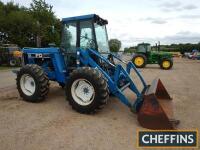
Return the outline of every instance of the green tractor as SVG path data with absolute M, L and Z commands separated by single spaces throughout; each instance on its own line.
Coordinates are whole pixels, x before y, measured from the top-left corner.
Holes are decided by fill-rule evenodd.
M 156 49 L 157 49 L 156 51 L 152 51 L 151 49 L 151 45 L 148 43 L 142 43 L 137 45 L 137 49 L 134 56 L 133 55 L 132 61 L 137 68 L 143 68 L 147 65 L 145 64 L 159 64 L 160 68 L 166 70 L 171 69 L 173 65 L 173 58 L 172 54 L 165 52 L 160 51 L 160 46 L 158 45 Z

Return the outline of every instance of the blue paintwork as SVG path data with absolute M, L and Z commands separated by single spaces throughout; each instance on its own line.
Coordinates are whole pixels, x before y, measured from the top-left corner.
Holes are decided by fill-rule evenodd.
M 137 87 L 133 81 L 132 80 L 130 76 L 131 69 L 135 71 L 141 81 L 143 85 L 143 92 L 147 87 L 147 86 L 144 80 L 141 75 L 132 62 L 128 62 L 126 65 L 126 69 L 123 68 L 120 64 L 114 65 L 105 57 L 95 50 L 91 49 L 85 50 L 81 49 L 77 49 L 77 62 L 80 62 L 81 62 L 82 66 L 78 63 L 77 63 L 77 67 L 87 66 L 98 69 L 105 77 L 107 81 L 109 87 L 109 91 L 114 95 L 119 98 L 120 101 L 129 107 L 134 109 L 135 111 L 138 110 L 138 109 L 141 104 L 143 100 L 143 93 L 139 91 Z M 24 63 L 27 64 L 34 64 L 36 63 L 36 59 L 34 54 L 42 54 L 44 57 L 45 55 L 44 59 L 51 60 L 54 68 L 56 69 L 52 71 L 49 70 L 48 65 L 47 63 L 43 63 L 42 67 L 43 69 L 47 74 L 50 80 L 52 80 L 56 81 L 60 83 L 65 83 L 68 81 L 69 77 L 69 72 L 67 64 L 63 63 L 65 62 L 64 55 L 59 49 L 60 48 L 32 48 L 30 49 L 23 49 L 23 52 L 28 54 L 28 61 Z M 133 103 L 125 96 L 122 89 L 121 88 L 128 83 L 127 89 L 128 88 L 137 95 L 137 100 Z M 91 54 L 96 56 L 104 62 L 109 65 L 113 67 L 108 71 L 103 70 L 96 62 L 92 59 Z M 122 60 L 121 59 L 115 56 L 118 60 Z
M 114 95 L 119 98 L 121 102 L 130 107 L 134 107 L 135 110 L 138 110 L 138 108 L 143 99 L 142 94 L 137 88 L 137 87 L 132 80 L 130 76 L 131 69 L 133 69 L 139 77 L 141 81 L 143 84 L 144 89 L 148 88 L 144 80 L 132 62 L 129 62 L 127 65 L 126 70 L 120 65 L 119 64 L 115 66 L 109 61 L 99 53 L 97 51 L 90 49 L 88 51 L 80 49 L 76 50 L 78 51 L 77 60 L 81 62 L 85 66 L 89 66 L 93 68 L 96 68 L 102 72 L 107 80 L 109 88 L 109 91 Z M 59 48 L 35 48 L 31 49 L 23 49 L 23 52 L 28 54 L 28 62 L 25 63 L 28 64 L 32 64 L 36 63 L 35 60 L 35 56 L 32 57 L 32 54 L 46 54 L 47 58 L 44 59 L 50 59 L 55 69 L 54 71 L 49 71 L 48 66 L 49 65 L 45 63 L 41 66 L 47 74 L 50 80 L 53 80 L 61 83 L 65 83 L 66 79 L 70 78 L 69 77 L 69 74 L 67 68 L 67 67 L 64 62 L 64 56 L 59 50 Z M 133 91 L 137 96 L 137 98 L 136 103 L 132 104 L 123 93 L 119 86 L 119 82 L 121 82 L 122 81 L 126 81 L 125 84 L 129 83 L 130 85 L 128 86 L 132 92 Z M 109 72 L 104 71 L 90 56 L 91 52 L 94 56 L 95 55 L 106 63 L 113 67 L 114 69 Z M 79 63 L 77 67 L 80 67 Z
M 125 69 L 119 64 L 115 65 L 110 62 L 107 58 L 108 54 L 101 54 L 97 51 L 92 49 L 84 50 L 77 47 L 76 57 L 76 61 L 75 68 L 86 66 L 92 67 L 97 69 L 103 74 L 106 79 L 109 89 L 110 93 L 118 97 L 120 101 L 129 107 L 136 111 L 138 110 L 143 100 L 143 93 L 147 89 L 147 85 L 141 75 L 132 62 L 127 63 L 122 60 L 118 57 L 112 54 L 111 55 L 126 65 Z M 41 66 L 48 76 L 49 79 L 57 82 L 66 84 L 69 78 L 70 68 L 73 66 L 68 66 L 67 61 L 65 55 L 59 48 L 52 47 L 48 48 L 23 48 L 24 58 L 24 64 L 37 64 Z M 79 16 L 61 19 L 63 23 L 74 21 L 92 20 L 95 16 L 95 14 L 91 14 L 89 15 Z M 139 77 L 143 85 L 143 92 L 139 91 L 137 87 L 130 77 L 131 70 L 134 70 Z M 128 88 L 137 95 L 137 100 L 133 103 L 125 96 L 123 92 L 125 88 Z M 101 59 L 105 64 L 109 66 L 105 71 L 101 66 L 98 65 L 91 55 L 91 54 L 97 58 Z
M 68 22 L 82 20 L 88 20 L 94 18 L 95 14 L 88 14 L 90 15 L 85 15 L 72 17 L 64 18 L 63 17 L 62 22 L 67 23 Z
M 65 68 L 66 68 L 64 61 L 64 58 L 62 54 L 59 49 L 60 48 L 25 48 L 24 50 L 23 48 L 23 53 L 28 54 L 28 61 L 24 63 L 27 64 L 36 64 L 35 60 L 38 58 L 32 57 L 32 54 L 44 54 L 48 55 L 50 60 L 52 61 L 53 66 L 55 70 L 51 71 L 49 70 L 48 65 L 44 63 L 41 67 L 43 68 L 43 69 L 47 74 L 50 80 L 53 80 L 61 83 L 65 83 L 66 77 L 67 76 L 68 76 Z M 43 59 L 48 59 L 48 57 L 46 58 Z
M 140 107 L 143 100 L 143 92 L 147 89 L 147 85 L 143 78 L 137 69 L 132 62 L 129 62 L 126 67 L 126 70 L 119 64 L 115 66 L 113 66 L 114 68 L 114 74 L 108 74 L 110 73 L 105 71 L 90 57 L 90 53 L 97 56 L 99 58 L 106 63 L 112 66 L 113 64 L 109 63 L 111 62 L 109 61 L 99 53 L 97 51 L 90 49 L 87 51 L 79 49 L 81 57 L 80 56 L 81 63 L 82 63 L 87 66 L 89 66 L 93 68 L 96 68 L 101 71 L 104 75 L 106 77 L 109 88 L 109 91 L 114 95 L 119 98 L 120 101 L 126 105 L 134 110 L 135 112 L 139 110 L 139 106 Z M 128 87 L 131 91 L 135 93 L 137 97 L 136 101 L 133 103 L 130 102 L 124 94 L 120 87 L 118 85 L 119 82 L 121 81 L 123 80 L 127 81 L 130 85 Z M 143 85 L 143 89 L 142 92 L 140 92 L 135 84 L 132 80 L 130 76 L 130 72 L 132 68 L 133 69 L 139 77 Z M 120 58 L 117 59 L 120 60 Z

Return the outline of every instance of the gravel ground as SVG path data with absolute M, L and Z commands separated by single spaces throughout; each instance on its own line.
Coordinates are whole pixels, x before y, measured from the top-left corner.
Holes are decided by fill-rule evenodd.
M 58 150 L 56 149 L 88 150 L 92 149 L 99 150 L 105 149 L 126 150 L 131 150 L 136 149 L 136 132 L 138 129 L 142 129 L 137 122 L 137 116 L 131 113 L 129 109 L 118 101 L 115 97 L 111 97 L 110 100 L 103 110 L 94 115 L 86 115 L 80 114 L 71 109 L 65 100 L 64 91 L 56 84 L 52 82 L 51 87 L 47 100 L 41 103 L 37 104 L 28 103 L 21 100 L 16 90 L 14 76 L 10 71 L 0 71 L 0 150 Z M 181 129 L 200 129 L 200 122 L 199 118 L 200 112 L 200 61 L 189 60 L 180 58 L 175 60 L 173 69 L 166 71 L 162 70 L 156 65 L 149 65 L 140 71 L 149 84 L 155 77 L 160 77 L 173 99 L 175 116 L 182 121 L 181 122 L 178 128 Z M 130 98 L 130 94 L 127 90 L 127 93 Z

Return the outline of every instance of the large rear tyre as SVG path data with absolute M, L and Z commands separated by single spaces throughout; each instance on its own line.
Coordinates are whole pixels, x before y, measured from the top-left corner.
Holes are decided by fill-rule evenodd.
M 161 60 L 160 65 L 161 69 L 167 70 L 171 69 L 173 65 L 173 61 L 170 59 L 166 58 Z
M 87 114 L 94 113 L 98 110 L 100 109 L 106 104 L 109 97 L 109 93 L 107 83 L 100 72 L 98 70 L 88 67 L 82 67 L 84 68 L 79 68 L 75 70 L 71 73 L 70 78 L 66 86 L 66 92 L 67 100 L 74 110 L 78 111 L 78 112 Z
M 132 61 L 134 65 L 138 68 L 144 68 L 145 67 L 147 63 L 147 59 L 145 55 L 141 54 L 135 54 L 133 57 Z
M 20 70 L 17 75 L 17 80 L 16 78 L 17 84 L 17 88 L 20 95 L 23 99 L 24 100 L 26 101 L 35 103 L 43 101 L 47 95 L 49 91 L 49 80 L 42 68 L 40 66 L 33 64 L 30 64 L 23 66 Z

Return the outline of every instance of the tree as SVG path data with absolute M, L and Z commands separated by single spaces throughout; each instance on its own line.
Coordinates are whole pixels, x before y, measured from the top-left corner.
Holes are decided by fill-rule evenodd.
M 7 17 L 6 22 L 5 20 L 6 27 L 5 27 L 7 35 L 8 35 L 8 39 L 6 39 L 12 43 L 15 43 L 23 47 L 29 46 L 33 46 L 35 45 L 34 34 L 36 31 L 36 26 L 34 18 L 30 14 L 25 11 L 17 11 L 15 12 L 11 12 Z
M 124 53 L 134 53 L 136 49 L 132 47 L 128 47 L 130 48 L 127 47 L 125 48 L 124 49 Z
M 113 39 L 109 40 L 109 45 L 111 52 L 118 52 L 120 50 L 121 46 L 121 41 L 120 41 L 117 39 Z
M 193 52 L 191 51 L 195 49 L 200 50 L 200 42 L 195 44 L 193 43 L 182 43 L 176 44 L 164 45 L 160 45 L 160 49 L 161 51 L 172 52 L 179 52 L 183 54 L 186 52 Z M 135 47 L 128 47 L 124 49 L 124 52 L 135 52 L 133 51 L 137 48 Z M 157 47 L 152 45 L 152 49 L 151 47 L 152 50 L 157 50 Z
M 12 2 L 10 2 L 6 4 L 0 3 L 0 33 L 1 39 L 0 39 L 2 43 L 12 43 L 17 44 L 22 47 L 27 46 L 33 46 L 34 43 L 33 38 L 33 34 L 35 30 L 34 22 L 35 22 L 32 16 L 28 11 L 29 10 L 23 7 L 20 7 Z
M 37 22 L 37 37 L 41 39 L 41 46 L 46 46 L 50 43 L 54 42 L 58 45 L 60 42 L 60 37 L 61 25 L 60 20 L 56 18 L 53 11 L 52 10 L 53 6 L 50 5 L 45 2 L 45 0 L 33 0 L 33 1 L 30 6 L 30 11 L 34 18 Z M 53 28 L 55 29 L 53 32 Z
M 10 43 L 17 44 L 21 47 L 35 47 L 36 45 L 36 40 L 38 36 L 41 38 L 41 46 L 43 47 L 48 46 L 49 43 L 55 43 L 56 45 L 60 44 L 61 23 L 59 19 L 55 16 L 53 11 L 52 10 L 53 7 L 45 2 L 44 0 L 33 0 L 30 7 L 31 8 L 21 7 L 18 5 L 11 2 L 5 4 L 0 0 L 0 43 Z M 54 28 L 54 33 L 53 31 Z

